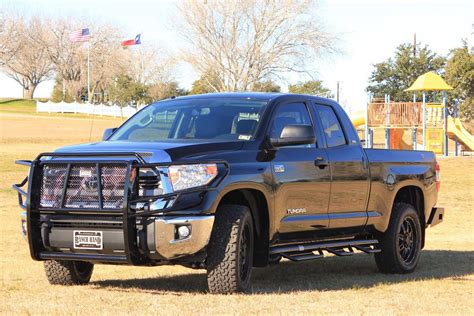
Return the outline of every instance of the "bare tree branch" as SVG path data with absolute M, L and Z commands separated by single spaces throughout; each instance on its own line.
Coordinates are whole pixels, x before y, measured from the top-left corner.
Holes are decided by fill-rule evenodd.
M 310 0 L 243 0 L 237 1 L 215 0 L 209 0 L 205 2 L 189 0 L 184 0 L 177 6 L 184 19 L 184 23 L 178 27 L 191 48 L 183 51 L 184 59 L 202 74 L 213 72 L 218 74 L 218 78 L 214 78 L 213 83 L 218 79 L 220 83 L 216 90 L 221 91 L 241 91 L 249 89 L 261 81 L 280 77 L 282 73 L 289 72 L 307 73 L 309 64 L 313 64 L 315 59 L 323 52 L 332 52 L 334 44 L 332 36 L 322 30 L 314 14 L 314 3 Z
M 23 89 L 23 96 L 26 98 L 33 98 L 33 94 L 38 84 L 52 77 L 54 66 L 49 57 L 45 46 L 38 42 L 38 38 L 42 38 L 47 36 L 47 29 L 44 22 L 37 18 L 33 18 L 26 20 L 18 15 L 11 15 L 2 17 L 0 36 L 0 43 L 2 43 L 0 50 L 0 68 L 5 74 L 19 83 Z

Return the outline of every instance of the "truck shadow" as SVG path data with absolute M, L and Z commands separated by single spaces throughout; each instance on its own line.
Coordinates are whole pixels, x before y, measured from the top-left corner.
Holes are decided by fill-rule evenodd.
M 380 284 L 392 284 L 418 280 L 454 278 L 462 280 L 463 276 L 474 273 L 474 251 L 424 250 L 415 273 L 402 275 L 389 275 L 379 273 L 372 256 L 364 255 L 356 255 L 351 258 L 339 258 L 333 257 L 301 263 L 296 263 L 284 261 L 277 265 L 261 269 L 254 269 L 252 282 L 253 286 L 251 292 L 255 294 L 284 293 L 298 291 L 325 290 L 346 290 L 354 288 L 370 288 Z M 205 274 L 201 273 L 190 273 L 179 275 L 175 275 L 164 277 L 122 280 L 106 280 L 91 282 L 92 286 L 120 291 L 141 291 L 156 294 L 207 293 L 207 284 Z

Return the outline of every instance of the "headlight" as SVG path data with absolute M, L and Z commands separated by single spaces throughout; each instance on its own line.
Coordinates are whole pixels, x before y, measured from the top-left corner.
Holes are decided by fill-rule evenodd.
M 178 191 L 187 189 L 195 187 L 203 186 L 208 184 L 216 177 L 218 173 L 218 169 L 216 164 L 191 164 L 187 165 L 176 165 L 168 167 L 169 177 L 174 191 Z

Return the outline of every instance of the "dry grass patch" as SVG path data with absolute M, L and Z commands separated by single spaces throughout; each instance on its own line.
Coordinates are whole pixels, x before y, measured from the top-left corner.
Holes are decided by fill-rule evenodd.
M 442 171 L 442 186 L 439 204 L 447 208 L 445 222 L 427 231 L 427 241 L 417 271 L 409 275 L 383 275 L 377 272 L 373 258 L 369 255 L 359 255 L 348 258 L 333 258 L 297 264 L 286 261 L 277 266 L 254 270 L 252 295 L 211 295 L 206 292 L 206 280 L 203 272 L 177 266 L 149 267 L 96 266 L 91 285 L 75 287 L 51 286 L 47 283 L 41 263 L 30 260 L 27 246 L 20 234 L 20 211 L 15 193 L 10 188 L 11 184 L 22 179 L 26 173 L 26 168 L 12 164 L 16 158 L 32 159 L 40 152 L 49 151 L 60 146 L 89 141 L 90 120 L 58 117 L 41 117 L 22 114 L 0 113 L 0 173 L 0 212 L 1 226 L 0 231 L 1 313 L 65 313 L 95 314 L 102 313 L 195 314 L 313 314 L 317 313 L 366 314 L 434 314 L 474 314 L 474 264 L 474 216 L 472 212 L 474 205 L 474 159 L 469 157 L 440 159 Z M 91 140 L 99 140 L 104 128 L 116 126 L 118 121 L 95 119 Z

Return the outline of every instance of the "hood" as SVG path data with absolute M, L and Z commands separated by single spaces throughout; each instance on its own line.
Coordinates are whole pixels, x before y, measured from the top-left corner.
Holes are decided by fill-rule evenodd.
M 225 141 L 195 140 L 184 140 L 182 141 L 156 142 L 139 142 L 117 141 L 105 141 L 68 146 L 59 148 L 54 152 L 61 153 L 83 153 L 92 152 L 96 153 L 119 152 L 132 152 L 140 154 L 148 163 L 155 163 L 176 161 L 182 159 L 191 159 L 194 157 L 204 158 L 208 154 L 214 154 L 219 151 L 240 150 L 243 144 L 243 141 L 235 141 L 231 142 Z

